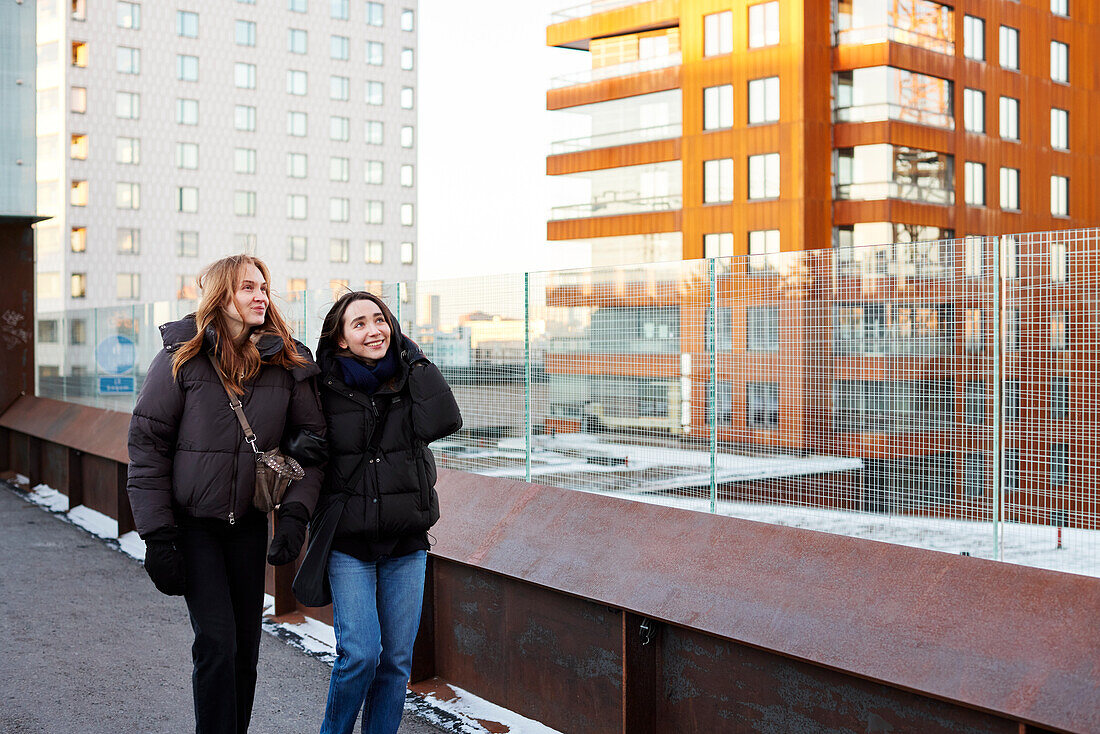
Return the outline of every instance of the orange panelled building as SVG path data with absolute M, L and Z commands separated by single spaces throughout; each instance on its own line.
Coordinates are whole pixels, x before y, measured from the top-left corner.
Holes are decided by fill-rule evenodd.
M 598 0 L 556 13 L 546 43 L 591 54 L 591 70 L 553 80 L 546 104 L 561 117 L 563 138 L 553 143 L 546 170 L 576 189 L 576 204 L 553 210 L 547 239 L 588 244 L 595 267 L 719 257 L 717 274 L 701 262 L 692 276 L 628 291 L 572 284 L 551 288 L 548 307 L 594 309 L 589 351 L 584 355 L 550 355 L 551 429 L 567 430 L 591 420 L 583 405 L 599 401 L 565 384 L 565 377 L 634 379 L 639 412 L 634 425 L 700 434 L 716 412 L 719 439 L 741 447 L 861 457 L 864 476 L 819 489 L 822 503 L 879 509 L 887 485 L 913 475 L 936 475 L 912 494 L 950 501 L 950 512 L 922 499 L 904 506 L 964 516 L 988 504 L 991 475 L 993 327 L 1013 336 L 1001 362 L 1011 411 L 1002 431 L 1007 499 L 1016 518 L 1044 522 L 1051 511 L 1068 511 L 1079 524 L 1095 525 L 1095 496 L 1068 508 L 1057 490 L 1070 472 L 1094 486 L 1100 476 L 1086 447 L 1073 443 L 1086 429 L 1085 402 L 1096 360 L 1068 343 L 1053 349 L 1055 329 L 1076 330 L 1084 285 L 1096 271 L 1080 239 L 1012 239 L 1008 253 L 998 235 L 1100 226 L 1100 198 L 1092 173 L 1100 163 L 1100 145 L 1089 127 L 1100 93 L 1094 49 L 1100 48 L 1100 4 L 1078 0 Z M 683 354 L 704 355 L 714 346 L 717 389 L 708 397 L 704 378 L 682 393 Z M 597 327 L 668 335 L 669 346 L 639 354 L 596 332 Z M 1038 416 L 1061 415 L 1063 436 L 1046 445 L 1017 436 Z M 1003 324 L 992 314 L 993 272 L 1004 285 Z M 692 376 L 711 369 L 694 363 Z

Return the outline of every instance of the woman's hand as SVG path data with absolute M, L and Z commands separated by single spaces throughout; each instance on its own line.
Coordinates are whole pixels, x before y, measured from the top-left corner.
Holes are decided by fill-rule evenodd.
M 276 526 L 274 531 L 267 558 L 269 563 L 274 566 L 284 565 L 293 562 L 298 557 L 304 542 L 309 513 L 305 506 L 297 502 L 292 502 L 280 506 L 277 516 Z
M 186 584 L 186 575 L 183 555 L 177 544 L 178 534 L 176 528 L 163 528 L 149 534 L 145 539 L 146 547 L 144 566 L 153 583 L 160 592 L 172 596 L 179 596 L 185 594 Z

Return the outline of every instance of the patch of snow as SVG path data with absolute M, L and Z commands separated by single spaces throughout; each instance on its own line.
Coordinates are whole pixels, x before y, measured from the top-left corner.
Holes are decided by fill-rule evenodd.
M 15 473 L 14 482 L 18 485 L 25 486 L 29 486 L 30 482 L 30 478 L 26 476 L 19 473 Z
M 490 734 L 501 729 L 495 727 L 491 731 L 479 722 L 492 722 L 502 725 L 509 734 L 560 734 L 557 730 L 492 703 L 458 687 L 448 684 L 448 688 L 455 693 L 454 698 L 442 699 L 430 693 L 414 695 L 426 705 L 406 704 L 406 710 L 413 710 L 419 717 L 456 734 Z
M 68 518 L 75 524 L 100 538 L 118 541 L 118 522 L 107 516 L 84 505 L 78 505 L 67 513 Z
M 130 531 L 118 538 L 119 548 L 126 554 L 140 562 L 144 562 L 146 550 L 145 542 L 141 539 L 136 531 Z
M 30 501 L 52 512 L 59 513 L 66 513 L 69 509 L 69 498 L 65 495 L 45 484 L 39 484 L 34 487 L 26 497 Z

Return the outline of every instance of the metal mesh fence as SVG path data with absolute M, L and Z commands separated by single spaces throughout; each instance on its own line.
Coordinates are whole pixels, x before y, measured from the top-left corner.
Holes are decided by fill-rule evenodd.
M 745 518 L 1100 576 L 1095 415 L 1100 233 L 1087 230 L 844 248 L 596 269 L 382 285 L 383 296 L 403 326 L 448 378 L 463 411 L 464 429 L 432 447 L 445 467 Z M 39 395 L 129 410 L 148 362 L 161 344 L 155 325 L 190 311 L 194 304 L 157 303 L 130 307 L 38 315 Z M 300 339 L 313 348 L 324 316 L 338 292 L 293 293 L 280 306 Z

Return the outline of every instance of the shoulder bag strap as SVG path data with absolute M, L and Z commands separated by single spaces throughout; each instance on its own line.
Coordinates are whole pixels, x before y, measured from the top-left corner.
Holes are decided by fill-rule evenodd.
M 215 372 L 225 391 L 229 400 L 229 406 L 234 412 L 243 430 L 246 440 L 256 454 L 261 454 L 264 452 L 259 451 L 256 445 L 256 436 L 248 421 L 239 398 L 235 396 L 228 386 L 214 358 L 211 354 L 207 353 L 209 359 Z

